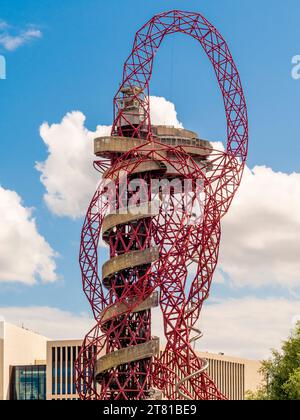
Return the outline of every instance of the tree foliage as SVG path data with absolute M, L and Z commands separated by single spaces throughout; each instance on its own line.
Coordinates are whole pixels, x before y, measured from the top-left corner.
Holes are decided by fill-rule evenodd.
M 247 399 L 252 400 L 300 400 L 300 324 L 299 322 L 294 331 L 288 340 L 283 343 L 282 349 L 280 352 L 275 350 L 272 351 L 272 357 L 268 360 L 262 362 L 261 372 L 264 378 L 264 384 L 256 393 L 248 392 Z

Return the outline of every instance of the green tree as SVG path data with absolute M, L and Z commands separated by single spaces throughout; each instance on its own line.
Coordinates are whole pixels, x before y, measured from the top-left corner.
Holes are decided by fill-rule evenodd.
M 256 393 L 248 392 L 247 395 L 247 399 L 252 400 L 300 400 L 300 323 L 298 323 L 294 331 L 288 340 L 283 343 L 282 349 L 280 352 L 273 350 L 271 359 L 262 362 L 261 372 L 264 378 L 264 385 Z

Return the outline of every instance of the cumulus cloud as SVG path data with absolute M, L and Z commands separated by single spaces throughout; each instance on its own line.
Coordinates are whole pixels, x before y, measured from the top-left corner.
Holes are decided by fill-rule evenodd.
M 69 112 L 60 123 L 51 125 L 44 123 L 40 128 L 40 134 L 48 150 L 48 156 L 45 162 L 37 163 L 36 167 L 41 173 L 41 181 L 45 187 L 46 191 L 44 198 L 49 209 L 56 215 L 70 217 L 74 219 L 83 216 L 85 213 L 89 202 L 99 180 L 99 174 L 94 169 L 92 163 L 95 158 L 93 151 L 93 142 L 94 138 L 111 134 L 111 126 L 99 125 L 95 132 L 88 130 L 85 126 L 86 117 L 80 112 Z M 157 97 L 151 97 L 152 123 L 157 125 L 162 124 L 181 126 L 178 120 L 174 105 L 170 102 L 163 98 Z
M 162 125 L 173 126 L 177 128 L 183 128 L 182 123 L 178 119 L 177 113 L 174 104 L 163 97 L 151 96 L 150 99 L 151 121 L 152 125 Z
M 275 172 L 271 169 L 260 165 L 252 170 L 247 168 L 240 188 L 229 212 L 223 221 L 222 227 L 223 231 L 220 258 L 220 267 L 230 279 L 234 285 L 259 287 L 268 284 L 275 284 L 291 288 L 299 286 L 300 276 L 300 261 L 299 257 L 300 241 L 300 174 L 296 173 L 290 174 Z
M 6 22 L 2 20 L 0 22 L 0 44 L 5 50 L 9 51 L 13 51 L 35 39 L 38 39 L 42 37 L 42 31 L 31 25 L 28 25 L 26 28 L 21 30 L 13 27 Z
M 3 30 L 9 28 L 9 26 L 7 22 L 3 20 L 0 20 L 0 30 Z
M 213 300 L 204 306 L 199 327 L 204 335 L 197 345 L 199 351 L 216 353 L 223 352 L 227 355 L 259 360 L 269 358 L 271 348 L 280 349 L 282 341 L 286 339 L 294 326 L 294 322 L 299 316 L 300 301 L 273 298 L 267 299 L 261 299 L 254 297 L 247 297 L 239 299 Z M 77 314 L 56 308 L 34 306 L 32 307 L 0 307 L 0 316 L 8 322 L 30 329 L 52 339 L 82 339 L 95 323 L 89 314 L 81 313 Z M 164 344 L 163 334 L 162 317 L 159 310 L 153 310 L 152 334 L 161 337 L 161 344 Z
M 70 312 L 55 308 L 47 307 L 31 306 L 33 307 L 0 307 L 0 317 L 6 321 L 15 325 L 24 327 L 54 340 L 67 339 L 82 339 L 90 329 L 94 326 L 95 322 L 87 314 L 74 314 Z
M 48 150 L 48 157 L 46 161 L 42 163 L 37 163 L 36 167 L 41 173 L 41 181 L 46 189 L 46 193 L 44 197 L 46 204 L 53 213 L 59 216 L 67 216 L 74 219 L 81 216 L 85 213 L 88 203 L 92 196 L 99 178 L 99 173 L 96 172 L 92 164 L 94 159 L 93 150 L 93 139 L 100 136 L 109 135 L 112 127 L 104 126 L 98 126 L 95 132 L 89 131 L 85 126 L 86 117 L 80 112 L 72 112 L 67 114 L 59 124 L 52 124 L 44 123 L 40 129 L 40 134 Z
M 203 334 L 203 338 L 197 342 L 197 351 L 217 353 L 223 352 L 227 355 L 245 358 L 262 360 L 269 357 L 271 348 L 281 349 L 281 342 L 287 338 L 290 332 L 295 325 L 295 321 L 299 318 L 299 313 L 300 301 L 272 298 L 266 299 L 262 299 L 254 297 L 245 297 L 240 299 L 212 300 L 205 304 L 202 311 L 201 322 L 197 325 Z M 153 317 L 153 334 L 162 337 L 163 326 L 162 323 L 162 316 L 159 310 L 155 310 Z
M 253 297 L 246 297 L 239 299 L 217 300 L 205 305 L 203 311 L 200 327 L 204 334 L 201 344 L 201 349 L 206 351 L 223 352 L 227 354 L 256 359 L 263 359 L 270 356 L 270 349 L 275 348 L 280 349 L 283 340 L 287 338 L 294 326 L 294 318 L 299 314 L 300 300 L 294 300 L 270 298 L 265 299 Z
M 43 237 L 39 234 L 35 220 L 32 215 L 32 209 L 24 207 L 20 196 L 14 191 L 7 190 L 0 186 L 0 281 L 5 282 L 21 282 L 30 285 L 35 284 L 39 279 L 43 282 L 53 282 L 57 280 L 55 258 L 55 254 L 53 250 Z
M 276 172 L 265 166 L 257 166 L 252 169 L 246 166 L 241 185 L 227 214 L 222 221 L 222 231 L 219 263 L 214 278 L 215 283 L 225 283 L 229 280 L 232 286 L 238 287 L 249 286 L 255 288 L 267 285 L 274 285 L 288 289 L 293 292 L 300 286 L 300 261 L 299 257 L 300 241 L 300 173 L 289 174 L 281 172 Z M 225 150 L 223 144 L 219 142 L 213 142 L 214 149 L 221 151 Z

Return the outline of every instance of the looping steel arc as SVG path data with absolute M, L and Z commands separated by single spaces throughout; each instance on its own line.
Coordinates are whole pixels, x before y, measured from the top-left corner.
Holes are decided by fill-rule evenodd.
M 200 14 L 174 10 L 155 16 L 137 32 L 131 54 L 125 63 L 122 84 L 114 99 L 115 115 L 111 137 L 95 139 L 95 153 L 102 159 L 95 163 L 102 175 L 102 179 L 88 209 L 82 232 L 80 254 L 83 288 L 92 308 L 97 325 L 86 336 L 76 364 L 78 393 L 82 399 L 151 399 L 155 393 L 167 399 L 226 399 L 207 374 L 207 361 L 198 357 L 191 345 L 203 304 L 208 297 L 213 276 L 218 260 L 220 237 L 220 221 L 227 211 L 240 184 L 247 156 L 248 142 L 248 128 L 247 109 L 239 74 L 225 40 L 211 23 Z M 227 125 L 227 146 L 225 151 L 214 150 L 209 142 L 202 141 L 186 130 L 173 130 L 171 134 L 175 140 L 170 144 L 160 133 L 161 128 L 151 125 L 149 89 L 155 55 L 165 36 L 179 32 L 191 36 L 199 42 L 213 66 L 223 96 Z M 153 181 L 168 180 L 176 181 L 180 188 L 189 180 L 193 184 L 192 193 L 184 204 L 180 194 L 170 194 L 168 211 L 162 208 L 160 190 L 155 194 L 149 194 L 148 188 Z M 151 309 L 160 306 L 166 343 L 164 350 L 160 351 L 158 338 L 151 336 Z M 143 193 L 141 202 L 124 215 L 123 209 L 128 208 L 128 186 L 130 181 L 139 181 Z M 109 260 L 102 265 L 102 278 L 99 274 L 98 248 L 101 239 L 109 246 Z M 192 221 L 194 205 L 202 207 L 202 214 Z M 116 186 L 114 197 L 109 195 L 109 185 L 114 182 Z M 202 180 L 202 192 L 195 186 L 198 179 Z M 127 179 L 125 186 L 119 175 L 125 173 Z M 116 215 L 112 213 L 112 205 L 118 202 Z

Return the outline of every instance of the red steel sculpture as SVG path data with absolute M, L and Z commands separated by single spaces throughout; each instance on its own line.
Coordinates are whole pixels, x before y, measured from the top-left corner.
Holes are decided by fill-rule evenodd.
M 103 175 L 88 210 L 82 232 L 80 259 L 84 291 L 91 305 L 97 325 L 86 336 L 76 364 L 76 384 L 81 399 L 128 400 L 152 399 L 156 398 L 202 400 L 226 399 L 207 374 L 208 362 L 195 354 L 192 343 L 202 335 L 196 327 L 204 301 L 208 298 L 213 275 L 217 264 L 220 240 L 220 221 L 227 211 L 240 184 L 247 156 L 248 142 L 248 129 L 247 110 L 239 74 L 225 40 L 211 23 L 200 14 L 176 10 L 156 15 L 137 32 L 132 52 L 125 64 L 122 84 L 114 99 L 115 115 L 111 136 L 95 139 L 95 153 L 98 157 L 95 166 Z M 149 87 L 155 55 L 165 36 L 180 32 L 198 40 L 213 66 L 223 96 L 226 116 L 228 141 L 226 151 L 216 151 L 208 141 L 200 140 L 196 134 L 184 129 L 151 125 L 150 116 Z M 159 339 L 151 336 L 151 308 L 161 307 L 166 345 L 162 352 L 159 347 Z M 105 262 L 99 275 L 98 249 L 100 239 L 109 246 L 109 260 Z

